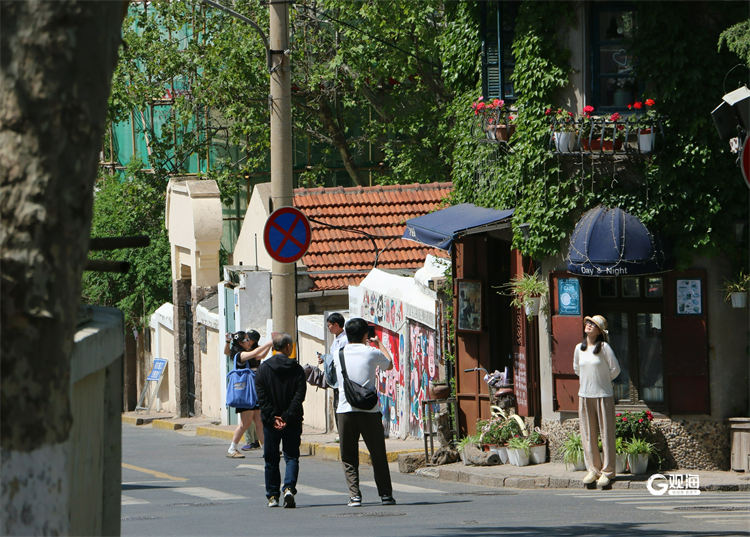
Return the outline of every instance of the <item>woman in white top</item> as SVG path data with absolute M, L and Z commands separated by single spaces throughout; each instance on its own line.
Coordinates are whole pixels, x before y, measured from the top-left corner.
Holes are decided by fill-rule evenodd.
M 600 315 L 584 318 L 584 337 L 582 342 L 576 346 L 574 353 L 574 371 L 579 377 L 579 414 L 580 430 L 584 453 L 584 459 L 588 472 L 583 481 L 586 488 L 594 488 L 597 484 L 603 489 L 611 488 L 611 480 L 615 475 L 615 419 L 613 381 L 620 373 L 620 366 L 609 342 L 606 318 Z M 598 446 L 598 435 L 602 435 L 603 461 L 600 456 Z

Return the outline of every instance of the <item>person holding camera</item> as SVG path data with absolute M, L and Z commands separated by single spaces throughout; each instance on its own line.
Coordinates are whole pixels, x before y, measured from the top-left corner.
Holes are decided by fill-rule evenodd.
M 348 506 L 353 507 L 362 506 L 362 497 L 359 485 L 359 439 L 361 435 L 369 451 L 379 496 L 383 505 L 392 505 L 396 503 L 392 495 L 392 486 L 386 453 L 385 438 L 379 401 L 375 400 L 374 406 L 368 409 L 358 408 L 347 400 L 347 392 L 345 388 L 339 392 L 339 399 L 336 411 L 340 439 L 339 443 L 342 463 L 350 496 Z M 345 323 L 346 336 L 349 343 L 332 357 L 336 366 L 337 386 L 344 387 L 344 381 L 341 363 L 343 358 L 347 379 L 365 388 L 375 388 L 377 384 L 376 367 L 384 371 L 392 369 L 393 363 L 389 352 L 380 340 L 369 332 L 368 322 L 361 318 L 354 318 Z M 378 345 L 376 349 L 367 343 Z

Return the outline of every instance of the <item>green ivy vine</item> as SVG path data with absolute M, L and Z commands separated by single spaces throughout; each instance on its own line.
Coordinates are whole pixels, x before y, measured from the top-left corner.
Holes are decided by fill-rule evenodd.
M 545 108 L 562 106 L 562 90 L 569 85 L 570 63 L 569 53 L 562 44 L 575 23 L 576 4 L 571 2 L 524 2 L 519 7 L 513 50 L 515 65 L 513 80 L 518 98 L 516 128 L 509 151 L 465 139 L 456 139 L 454 175 L 454 203 L 469 202 L 488 207 L 501 208 L 515 207 L 514 223 L 530 223 L 530 235 L 527 240 L 515 232 L 513 246 L 531 257 L 542 258 L 566 250 L 565 240 L 583 212 L 599 204 L 620 208 L 640 218 L 648 227 L 672 240 L 678 262 L 685 262 L 698 253 L 727 253 L 736 264 L 747 260 L 743 248 L 734 238 L 734 223 L 747 220 L 748 194 L 727 144 L 718 138 L 709 113 L 725 93 L 722 83 L 725 74 L 737 61 L 737 54 L 716 49 L 723 31 L 746 18 L 745 3 L 687 3 L 655 2 L 636 4 L 638 23 L 634 41 L 628 45 L 638 60 L 635 67 L 639 79 L 647 81 L 644 95 L 656 100 L 660 112 L 666 117 L 662 147 L 649 158 L 634 158 L 618 163 L 611 159 L 587 157 L 577 160 L 553 154 L 549 147 L 549 122 L 544 113 Z M 466 118 L 472 99 L 466 98 Z

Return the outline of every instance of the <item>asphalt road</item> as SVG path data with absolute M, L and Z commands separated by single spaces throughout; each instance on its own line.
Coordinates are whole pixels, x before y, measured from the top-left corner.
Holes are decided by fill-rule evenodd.
M 302 456 L 296 509 L 267 508 L 264 491 L 263 462 L 259 451 L 249 452 L 245 459 L 227 459 L 224 440 L 123 424 L 122 513 L 121 535 L 238 536 L 414 536 L 437 537 L 449 535 L 474 536 L 520 536 L 543 535 L 579 536 L 635 535 L 724 536 L 750 535 L 750 492 L 705 493 L 693 498 L 654 497 L 644 490 L 589 491 L 581 489 L 544 489 L 540 490 L 492 489 L 401 474 L 391 465 L 397 506 L 381 506 L 369 465 L 361 466 L 363 506 L 355 509 L 345 506 L 348 498 L 341 464 Z

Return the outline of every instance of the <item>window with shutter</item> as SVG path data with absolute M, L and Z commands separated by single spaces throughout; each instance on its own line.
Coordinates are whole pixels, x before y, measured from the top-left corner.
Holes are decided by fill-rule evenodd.
M 481 3 L 482 61 L 482 89 L 484 98 L 499 98 L 512 103 L 516 98 L 511 77 L 515 64 L 512 48 L 519 2 L 511 1 L 485 2 Z

